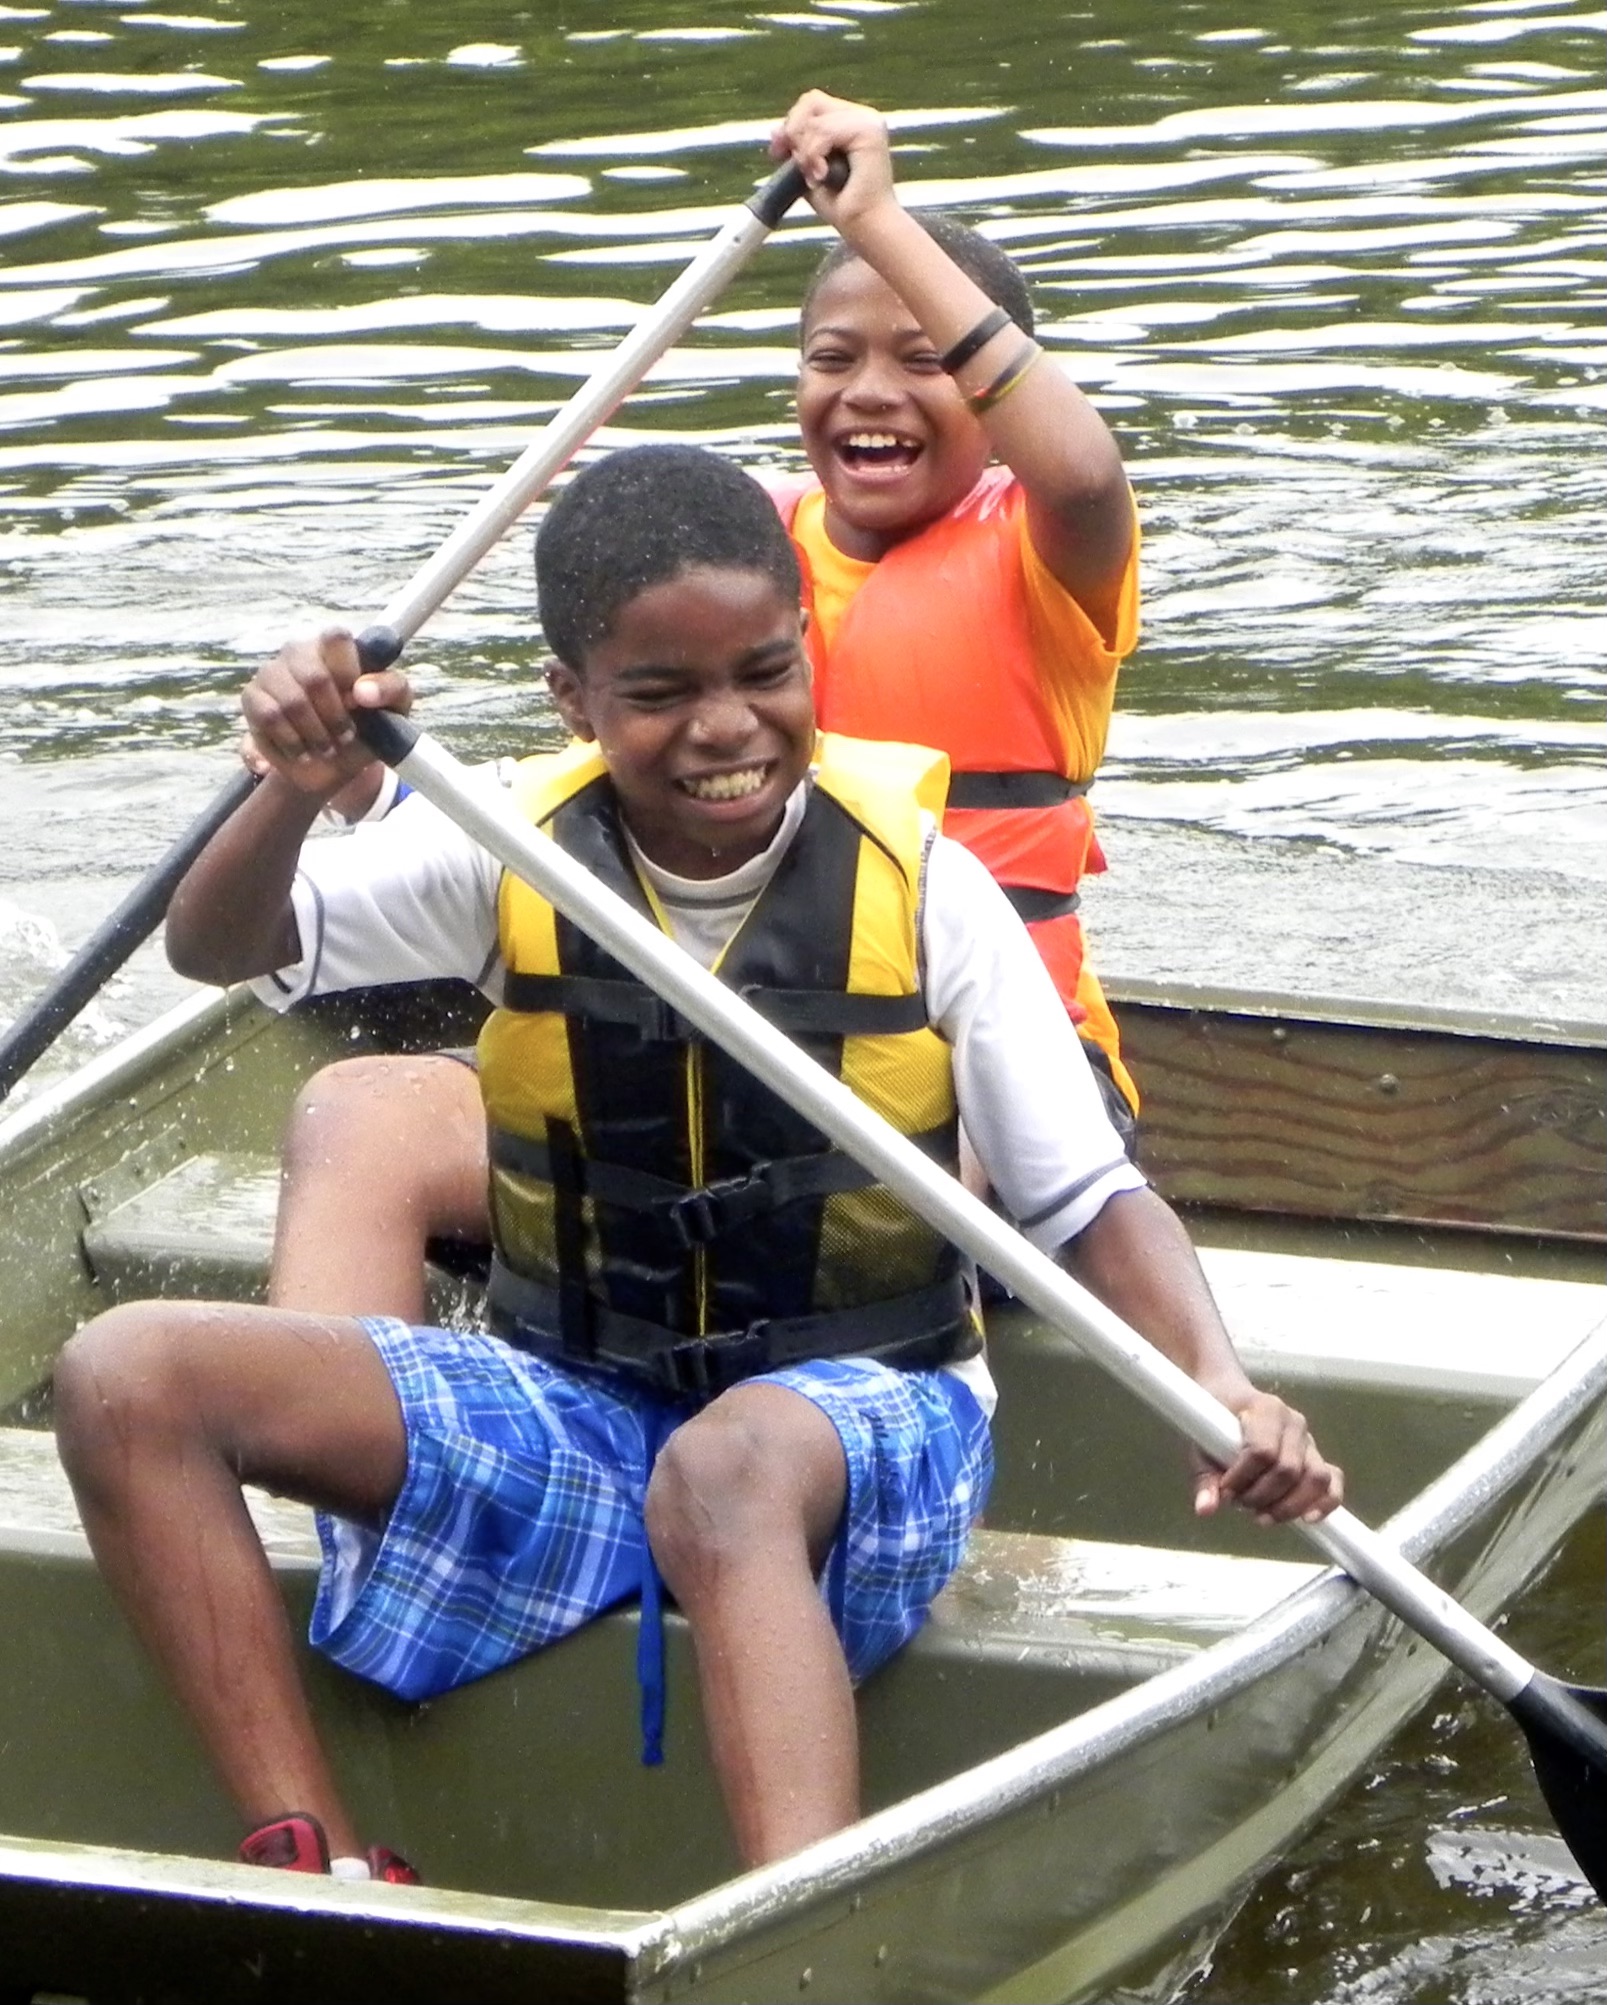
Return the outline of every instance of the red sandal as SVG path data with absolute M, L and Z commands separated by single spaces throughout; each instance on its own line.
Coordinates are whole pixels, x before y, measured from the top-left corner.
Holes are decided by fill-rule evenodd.
M 328 1876 L 332 1870 L 327 1836 L 319 1820 L 308 1813 L 289 1813 L 253 1829 L 240 1844 L 239 1857 L 245 1863 L 268 1868 Z M 370 1846 L 366 1855 L 371 1880 L 398 1885 L 422 1885 L 418 1871 L 401 1855 L 383 1846 Z
M 417 1870 L 401 1855 L 383 1846 L 370 1846 L 366 1854 L 372 1881 L 392 1884 L 418 1886 L 424 1884 Z
M 257 1866 L 311 1874 L 329 1874 L 331 1869 L 329 1849 L 325 1832 L 319 1820 L 307 1813 L 289 1813 L 257 1827 L 246 1835 L 239 1848 L 241 1862 Z

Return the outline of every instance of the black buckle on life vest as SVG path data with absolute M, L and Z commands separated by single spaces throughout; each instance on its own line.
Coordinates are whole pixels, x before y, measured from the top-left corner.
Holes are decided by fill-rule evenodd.
M 698 1041 L 702 1035 L 692 1023 L 663 998 L 649 992 L 640 998 L 634 1021 L 639 1038 L 644 1044 L 661 1043 L 680 1045 Z
M 770 1362 L 767 1347 L 768 1319 L 759 1319 L 741 1331 L 683 1341 L 659 1353 L 656 1363 L 676 1396 L 703 1405 L 745 1378 L 767 1368 Z
M 770 1178 L 774 1165 L 765 1161 L 744 1176 L 725 1179 L 686 1193 L 666 1207 L 670 1223 L 685 1250 L 709 1243 L 726 1232 L 772 1210 L 778 1200 Z

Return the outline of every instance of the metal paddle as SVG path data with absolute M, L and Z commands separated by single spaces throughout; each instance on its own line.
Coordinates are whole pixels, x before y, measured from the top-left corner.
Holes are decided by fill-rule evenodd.
M 1242 1447 L 1239 1424 L 1228 1410 L 953 1179 L 762 1016 L 502 800 L 470 786 L 468 770 L 407 718 L 369 711 L 353 719 L 368 747 L 515 875 L 528 883 L 712 1040 L 716 1042 L 1064 1335 L 1070 1338 L 1221 1466 Z M 1529 1663 L 1352 1514 L 1341 1508 L 1320 1523 L 1298 1527 L 1320 1551 L 1508 1709 L 1526 1734 L 1540 1785 L 1564 1840 L 1599 1898 L 1607 1895 L 1607 1693 L 1562 1684 Z M 363 637 L 383 653 L 384 636 Z
M 580 387 L 380 614 L 380 625 L 395 637 L 395 652 L 407 643 L 665 353 L 720 292 L 805 192 L 804 177 L 795 162 L 773 173 L 681 273 L 657 302 Z M 231 780 L 70 961 L 42 997 L 0 1037 L 0 1101 L 160 923 L 178 884 L 211 839 L 249 795 L 255 778 L 244 771 Z M 828 183 L 840 188 L 848 172 L 846 157 L 832 160 Z

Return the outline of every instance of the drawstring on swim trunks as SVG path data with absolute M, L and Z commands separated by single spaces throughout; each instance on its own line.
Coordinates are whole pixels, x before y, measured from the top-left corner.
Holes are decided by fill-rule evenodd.
M 662 1766 L 666 1705 L 666 1695 L 663 1584 L 644 1526 L 643 1534 L 637 1669 L 643 1766 Z M 649 1401 L 644 1418 L 645 1451 L 644 1496 L 660 1451 L 674 1424 L 670 1407 Z
M 664 1585 L 643 1527 L 637 1669 L 643 1767 L 662 1766 L 667 1694 L 664 1622 Z M 832 1544 L 826 1571 L 826 1595 L 833 1624 L 840 1637 L 845 1631 L 849 1527 L 846 1506 L 843 1522 Z M 645 1451 L 644 1496 L 660 1451 L 676 1423 L 672 1408 L 652 1401 L 647 1407 L 644 1423 Z

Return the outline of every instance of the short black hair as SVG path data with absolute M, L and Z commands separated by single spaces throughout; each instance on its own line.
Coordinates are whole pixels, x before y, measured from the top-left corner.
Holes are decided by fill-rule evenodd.
M 769 577 L 783 594 L 797 600 L 801 590 L 798 560 L 773 501 L 749 475 L 708 449 L 665 442 L 616 450 L 580 471 L 553 502 L 537 534 L 535 556 L 539 614 L 549 648 L 569 669 L 582 674 L 585 653 L 606 637 L 623 607 L 641 592 L 698 566 L 755 571 Z
M 1025 277 L 1012 258 L 1002 248 L 955 218 L 940 211 L 912 212 L 917 223 L 949 257 L 996 305 L 1001 306 L 1028 337 L 1034 333 L 1035 314 Z M 840 269 L 859 258 L 859 252 L 840 238 L 819 262 L 807 286 L 800 311 L 801 324 L 806 330 L 814 303 L 823 284 Z

